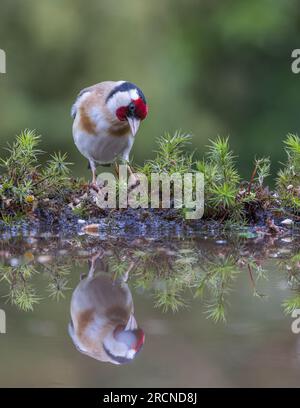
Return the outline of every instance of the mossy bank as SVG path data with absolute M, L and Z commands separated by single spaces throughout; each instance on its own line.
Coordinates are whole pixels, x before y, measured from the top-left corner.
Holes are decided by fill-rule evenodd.
M 204 188 L 205 206 L 204 215 L 201 220 L 186 220 L 185 213 L 186 209 L 150 209 L 144 208 L 130 209 L 104 209 L 98 207 L 95 192 L 88 182 L 82 179 L 72 177 L 71 167 L 66 154 L 57 153 L 49 157 L 43 166 L 40 162 L 40 157 L 47 154 L 38 149 L 41 137 L 33 131 L 24 130 L 8 148 L 1 159 L 2 172 L 0 178 L 0 227 L 3 232 L 23 233 L 32 228 L 51 231 L 61 231 L 68 234 L 76 233 L 90 224 L 95 224 L 100 229 L 122 234 L 130 231 L 138 236 L 150 233 L 161 235 L 188 233 L 199 233 L 204 230 L 220 230 L 247 227 L 251 229 L 265 229 L 266 233 L 276 234 L 296 225 L 300 219 L 300 140 L 298 136 L 289 134 L 283 142 L 287 158 L 276 178 L 275 188 L 272 192 L 265 181 L 269 177 L 271 162 L 269 157 L 256 158 L 249 172 L 249 180 L 242 180 L 236 168 L 236 158 L 230 149 L 228 140 L 219 137 L 211 141 L 203 158 L 198 160 L 199 152 L 189 153 L 188 145 L 192 146 L 192 136 L 177 132 L 173 135 L 167 134 L 159 138 L 157 151 L 155 159 L 146 161 L 143 166 L 130 165 L 133 170 L 144 174 L 149 180 L 152 173 L 182 174 L 200 172 L 204 174 Z

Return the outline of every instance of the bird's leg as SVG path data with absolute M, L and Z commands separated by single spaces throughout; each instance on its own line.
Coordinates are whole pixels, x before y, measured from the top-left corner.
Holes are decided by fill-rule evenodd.
M 97 180 L 96 169 L 94 165 L 91 169 L 92 171 L 92 183 L 95 184 L 97 183 Z
M 99 188 L 97 184 L 97 179 L 96 168 L 95 163 L 91 160 L 89 160 L 90 166 L 90 168 L 92 172 L 92 181 L 91 186 L 97 193 L 99 190 Z
M 137 179 L 130 165 L 129 164 L 128 162 L 127 165 L 128 171 L 131 177 L 132 176 L 136 181 Z
M 115 161 L 114 165 L 114 169 L 117 177 L 119 180 L 119 167 L 117 162 Z
M 100 258 L 102 258 L 104 254 L 104 250 L 102 249 L 100 249 L 97 253 L 92 256 L 91 260 L 91 264 L 90 269 L 88 273 L 88 277 L 93 279 L 96 268 L 96 261 Z
M 126 283 L 128 281 L 129 275 L 132 270 L 135 266 L 136 265 L 135 262 L 131 262 L 131 264 L 130 264 L 128 269 L 127 270 L 124 274 L 122 278 L 122 280 Z
M 128 171 L 128 172 L 131 177 L 132 182 L 128 187 L 129 189 L 133 189 L 139 184 L 139 180 L 135 175 L 128 161 L 127 160 L 126 164 Z
M 132 183 L 128 186 L 128 191 L 135 189 L 139 184 L 140 186 L 140 181 L 139 177 L 136 176 L 131 167 L 127 162 L 127 165 L 128 171 L 132 179 Z M 148 197 L 149 193 L 148 194 L 148 189 L 144 189 L 143 184 L 142 187 L 142 191 L 144 196 Z

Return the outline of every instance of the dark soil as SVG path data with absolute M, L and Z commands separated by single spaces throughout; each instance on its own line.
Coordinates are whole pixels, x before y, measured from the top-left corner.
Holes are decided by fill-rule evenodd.
M 174 209 L 163 210 L 157 209 L 131 209 L 103 210 L 94 208 L 89 217 L 75 215 L 70 206 L 62 206 L 57 208 L 37 207 L 27 218 L 23 218 L 10 224 L 0 221 L 0 234 L 5 236 L 30 235 L 37 235 L 46 233 L 68 237 L 82 234 L 85 227 L 91 224 L 95 224 L 91 235 L 97 235 L 103 238 L 114 236 L 130 239 L 137 237 L 147 237 L 157 239 L 169 237 L 180 237 L 207 236 L 216 237 L 224 235 L 242 234 L 287 235 L 298 229 L 299 222 L 295 221 L 293 226 L 284 226 L 280 223 L 287 217 L 279 216 L 273 216 L 267 212 L 261 212 L 244 227 L 238 226 L 212 219 L 187 220 L 183 218 L 181 213 Z

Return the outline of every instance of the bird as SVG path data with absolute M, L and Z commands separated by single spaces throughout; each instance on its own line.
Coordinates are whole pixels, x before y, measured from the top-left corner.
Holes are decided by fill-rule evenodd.
M 82 155 L 88 159 L 89 165 L 92 172 L 92 185 L 96 186 L 96 167 L 99 165 L 109 165 L 116 162 L 118 158 L 128 162 L 133 143 L 141 122 L 147 117 L 148 111 L 148 106 L 145 96 L 138 86 L 130 82 L 121 80 L 123 81 L 104 81 L 86 88 L 80 91 L 71 110 L 71 115 L 73 119 L 73 124 L 72 131 L 75 144 Z
M 118 365 L 131 362 L 141 350 L 144 343 L 145 336 L 143 330 L 138 327 L 134 314 L 133 299 L 129 288 L 125 281 L 127 277 L 126 273 L 123 279 L 114 279 L 102 266 L 95 267 L 98 254 L 92 258 L 91 266 L 87 277 L 81 280 L 72 294 L 70 310 L 71 314 L 71 321 L 69 325 L 69 334 L 76 348 L 82 353 L 102 362 L 107 362 Z

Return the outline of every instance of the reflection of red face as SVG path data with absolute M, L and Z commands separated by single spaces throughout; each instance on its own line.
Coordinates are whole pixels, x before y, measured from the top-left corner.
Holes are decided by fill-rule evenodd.
M 140 328 L 135 330 L 136 338 L 137 340 L 135 345 L 134 348 L 136 352 L 139 352 L 143 345 L 145 340 L 145 335 L 142 329 L 141 330 Z
M 116 115 L 120 121 L 126 121 L 128 116 L 133 116 L 138 119 L 141 120 L 145 119 L 147 115 L 148 111 L 148 107 L 147 105 L 142 98 L 139 98 L 135 100 L 132 100 L 130 104 L 128 106 L 124 106 L 120 107 L 116 110 Z

